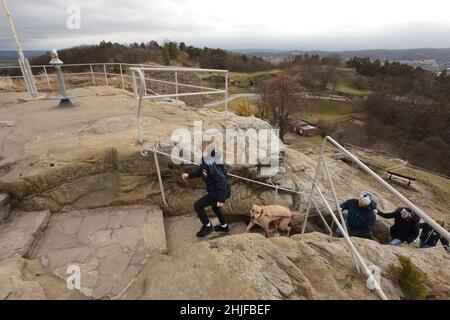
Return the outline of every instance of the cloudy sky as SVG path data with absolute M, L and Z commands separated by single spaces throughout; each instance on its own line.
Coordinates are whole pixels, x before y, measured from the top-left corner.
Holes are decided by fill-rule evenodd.
M 359 0 L 307 0 L 134 0 L 7 0 L 23 49 L 43 49 L 60 48 L 84 44 L 94 44 L 104 40 L 122 43 L 172 40 L 183 41 L 193 45 L 236 49 L 253 48 L 260 49 L 341 50 L 352 49 L 450 47 L 450 0 L 379 0 L 375 1 Z M 0 11 L 0 49 L 11 49 L 15 48 L 4 14 Z M 67 29 L 68 9 L 71 5 L 79 6 L 81 14 L 80 30 Z

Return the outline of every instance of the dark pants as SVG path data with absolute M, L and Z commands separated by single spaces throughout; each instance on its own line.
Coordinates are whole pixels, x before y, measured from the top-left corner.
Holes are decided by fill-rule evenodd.
M 209 219 L 206 213 L 205 208 L 211 206 L 213 211 L 218 218 L 220 222 L 223 226 L 226 222 L 225 217 L 221 208 L 217 207 L 217 200 L 209 195 L 206 195 L 196 201 L 194 205 L 194 209 L 202 223 L 205 225 L 209 223 Z

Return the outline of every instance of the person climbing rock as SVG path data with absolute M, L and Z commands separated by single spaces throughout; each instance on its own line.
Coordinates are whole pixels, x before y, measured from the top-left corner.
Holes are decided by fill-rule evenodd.
M 419 227 L 420 217 L 413 212 L 410 208 L 405 207 L 401 207 L 390 213 L 384 213 L 380 211 L 376 210 L 377 214 L 384 218 L 391 219 L 395 219 L 393 224 L 390 228 L 390 237 L 389 244 L 395 246 L 399 245 L 405 242 L 412 243 L 419 235 Z
M 350 236 L 365 238 L 371 238 L 371 233 L 374 226 L 376 219 L 375 211 L 377 204 L 372 198 L 370 194 L 366 193 L 360 196 L 359 199 L 350 199 L 346 201 L 340 205 L 342 211 L 347 211 L 347 215 L 346 222 L 348 232 Z M 335 230 L 338 236 L 343 236 L 339 228 Z
M 213 141 L 202 141 L 202 161 L 200 166 L 194 169 L 189 173 L 183 173 L 180 177 L 184 180 L 200 177 L 205 182 L 207 194 L 195 202 L 194 209 L 203 225 L 197 235 L 197 237 L 203 237 L 215 231 L 222 232 L 229 232 L 229 227 L 226 221 L 222 208 L 225 202 L 231 196 L 231 188 L 228 179 L 227 172 L 223 164 L 218 164 L 215 158 L 218 151 Z M 218 218 L 220 223 L 213 227 L 206 213 L 205 208 L 209 206 Z
M 420 248 L 430 248 L 435 247 L 439 239 L 441 243 L 448 252 L 450 252 L 449 241 L 443 237 L 436 231 L 427 223 L 420 223 L 418 227 L 422 230 L 420 236 Z M 439 225 L 445 229 L 445 221 L 442 219 L 435 219 L 435 220 Z

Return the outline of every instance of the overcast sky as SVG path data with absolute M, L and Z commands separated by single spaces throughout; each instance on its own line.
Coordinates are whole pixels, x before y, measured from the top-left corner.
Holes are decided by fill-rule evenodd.
M 84 44 L 95 44 L 103 40 L 123 43 L 171 40 L 200 46 L 219 47 L 230 49 L 254 48 L 258 49 L 343 50 L 386 48 L 386 49 L 436 47 L 450 47 L 450 0 L 378 0 L 374 1 L 358 0 L 221 0 L 24 0 L 7 0 L 23 49 L 44 49 L 61 48 Z M 0 12 L 0 49 L 15 49 L 14 43 L 3 12 Z M 66 21 L 69 16 L 66 12 L 69 5 L 78 5 L 81 10 L 81 29 L 69 30 L 66 26 Z

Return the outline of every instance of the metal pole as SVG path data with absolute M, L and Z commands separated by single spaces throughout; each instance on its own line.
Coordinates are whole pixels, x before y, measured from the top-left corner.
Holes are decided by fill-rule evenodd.
M 442 227 L 425 213 L 384 180 L 375 173 L 368 167 L 352 154 L 333 139 L 327 135 L 323 141 L 328 141 L 332 143 L 336 147 L 347 156 L 351 158 L 355 163 L 371 176 L 384 187 L 388 190 L 405 205 L 410 208 L 443 237 L 450 241 L 450 233 Z
M 307 210 L 302 228 L 302 234 L 304 234 L 306 227 L 306 225 L 309 214 L 312 198 L 315 191 L 314 188 L 319 177 L 320 173 L 321 164 L 323 157 L 323 152 L 325 148 L 326 142 L 327 141 L 323 141 L 321 147 L 320 155 L 316 168 L 315 174 L 314 176 L 310 194 L 308 199 Z
M 124 78 L 123 74 L 122 65 L 121 63 L 119 64 L 120 68 L 120 72 L 122 85 L 122 89 L 125 90 Z
M 318 187 L 319 186 L 315 186 L 315 187 L 326 206 L 327 209 L 331 215 L 337 226 L 343 235 L 346 241 L 349 246 L 351 251 L 356 259 L 355 262 L 360 264 L 363 268 L 368 277 L 376 281 L 373 276 L 372 272 L 368 268 L 366 264 L 354 245 L 346 231 L 343 228 L 324 196 Z M 380 284 L 376 283 L 376 290 L 380 296 L 384 300 L 388 300 L 381 288 Z
M 105 78 L 106 86 L 109 86 L 107 77 L 106 66 L 107 65 L 103 64 L 104 70 L 104 74 Z
M 179 106 L 178 88 L 178 73 L 179 72 L 175 71 L 175 91 L 176 95 L 177 107 Z
M 90 66 L 91 75 L 92 77 L 93 85 L 96 86 L 94 74 L 92 64 L 88 65 Z
M 341 220 L 343 226 L 346 231 L 347 232 L 348 232 L 346 224 L 340 206 L 334 186 L 330 173 L 329 168 L 327 162 L 325 158 L 323 158 L 323 162 L 325 170 L 325 172 L 332 190 L 332 192 L 336 205 L 336 209 L 338 213 Z
M 59 65 L 55 65 L 56 73 L 59 84 L 61 95 L 61 99 L 59 105 L 60 106 L 73 106 L 73 104 L 70 99 L 67 93 L 64 80 L 61 69 L 61 66 Z
M 38 93 L 31 69 L 27 60 L 24 55 L 23 50 L 18 38 L 15 28 L 6 0 L 2 1 L 6 16 L 16 45 L 18 51 L 19 59 L 19 65 L 21 66 L 21 70 L 23 75 L 25 84 L 26 84 L 28 93 L 33 97 L 36 97 Z
M 320 209 L 315 201 L 314 200 L 312 201 L 315 208 L 322 220 L 324 224 L 328 230 L 330 234 L 331 237 L 332 235 L 332 230 L 324 217 Z
M 156 152 L 154 152 L 154 159 L 157 173 L 158 177 L 159 183 L 162 199 L 164 206 L 167 206 L 167 204 L 165 196 L 163 184 L 161 175 L 160 170 L 159 164 L 158 157 Z M 156 150 L 156 147 L 155 148 Z
M 229 75 L 228 70 L 225 75 L 225 120 L 229 119 L 228 118 L 228 83 Z
M 51 87 L 47 71 L 45 65 L 44 68 L 43 66 L 44 72 L 48 86 L 48 89 L 51 90 Z
M 144 90 L 146 90 L 145 85 L 144 72 L 140 69 L 134 68 L 132 69 L 133 77 L 133 91 L 135 96 L 136 108 L 136 115 L 138 130 L 138 143 L 142 144 L 143 142 L 141 123 L 140 114 L 143 100 Z M 135 73 L 138 73 L 140 80 L 140 86 L 139 95 L 137 91 L 137 86 Z

